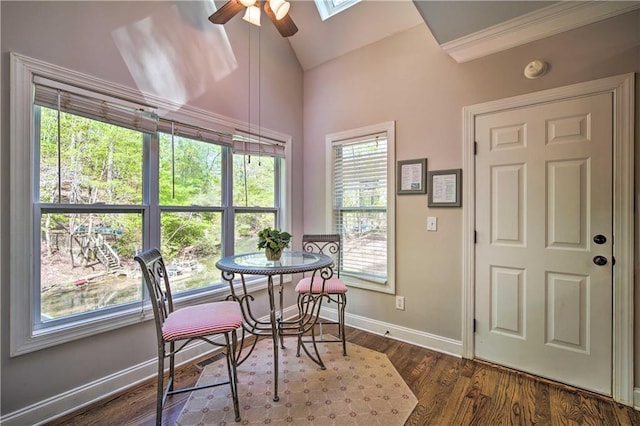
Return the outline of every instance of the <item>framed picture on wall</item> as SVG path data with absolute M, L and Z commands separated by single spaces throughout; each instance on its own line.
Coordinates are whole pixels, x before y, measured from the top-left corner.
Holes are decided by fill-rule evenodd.
M 397 161 L 397 195 L 414 194 L 426 194 L 426 189 L 427 158 L 423 159 Z
M 432 171 L 428 173 L 428 207 L 461 207 L 461 169 L 451 169 L 447 170 Z

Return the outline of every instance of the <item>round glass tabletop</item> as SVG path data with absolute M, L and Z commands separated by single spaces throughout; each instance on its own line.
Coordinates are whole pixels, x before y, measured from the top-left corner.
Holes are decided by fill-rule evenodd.
M 221 259 L 216 263 L 216 267 L 223 271 L 246 274 L 267 275 L 286 274 L 310 271 L 334 265 L 331 257 L 318 253 L 311 253 L 300 251 L 284 251 L 279 261 L 271 261 L 267 259 L 264 252 L 259 252 L 230 256 Z

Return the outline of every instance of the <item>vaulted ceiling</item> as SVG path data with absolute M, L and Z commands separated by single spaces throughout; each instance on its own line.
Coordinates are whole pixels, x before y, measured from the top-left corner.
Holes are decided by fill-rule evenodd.
M 553 2 L 545 1 L 443 1 L 421 0 L 365 0 L 322 22 L 313 0 L 293 0 L 289 13 L 299 28 L 298 33 L 288 39 L 291 44 L 303 69 L 307 70 L 349 52 L 418 25 L 426 25 L 442 48 L 458 62 L 464 62 L 588 24 L 639 8 L 640 1 L 623 1 L 619 2 L 601 1 L 580 2 L 568 1 Z

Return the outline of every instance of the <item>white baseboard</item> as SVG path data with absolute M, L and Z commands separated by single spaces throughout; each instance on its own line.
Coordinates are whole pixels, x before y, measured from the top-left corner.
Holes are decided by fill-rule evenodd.
M 640 388 L 636 387 L 634 389 L 634 409 L 640 411 Z
M 458 357 L 462 357 L 462 341 L 447 338 L 400 326 L 352 314 L 347 313 L 345 319 L 346 325 L 359 329 L 376 334 L 382 335 L 397 340 Z M 337 310 L 331 308 L 323 307 L 320 313 L 321 317 L 334 320 L 337 318 Z
M 157 367 L 155 357 L 139 364 L 92 382 L 10 413 L 0 418 L 0 424 L 6 426 L 41 425 L 100 401 L 107 397 L 120 393 L 143 382 L 155 377 Z M 370 332 L 383 335 L 388 331 L 388 337 L 437 351 L 460 357 L 462 352 L 462 343 L 458 341 L 356 315 L 347 314 L 346 319 L 347 325 Z M 177 365 L 185 364 L 206 355 L 214 350 L 210 346 L 203 343 L 195 343 L 176 356 Z M 337 311 L 333 309 L 322 308 L 321 317 L 332 319 L 337 318 Z M 287 318 L 293 316 L 298 309 L 294 305 L 284 310 L 283 317 Z M 635 400 L 637 406 L 640 399 L 636 388 Z M 267 321 L 268 316 L 260 319 Z

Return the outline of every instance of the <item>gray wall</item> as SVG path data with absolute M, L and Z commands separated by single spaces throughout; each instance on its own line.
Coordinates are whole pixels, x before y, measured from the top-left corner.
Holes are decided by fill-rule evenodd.
M 201 10 L 202 3 L 174 2 L 5 2 L 1 2 L 2 94 L 1 196 L 0 201 L 2 214 L 1 281 L 1 411 L 6 414 L 151 359 L 155 358 L 155 334 L 149 322 L 116 330 L 14 358 L 9 358 L 9 293 L 8 240 L 21 237 L 11 234 L 8 221 L 9 162 L 9 52 L 15 52 L 133 88 L 137 86 L 111 36 L 114 30 L 146 18 L 166 27 L 157 27 L 152 35 L 166 49 L 171 44 L 162 37 L 179 33 L 181 38 L 176 55 L 186 55 L 199 67 L 187 62 L 175 84 L 163 86 L 168 92 L 183 84 L 194 94 L 188 105 L 246 122 L 248 116 L 248 25 L 238 17 L 225 26 L 238 66 L 223 77 L 215 75 L 216 70 L 201 64 L 226 64 L 231 58 L 222 56 L 223 51 L 215 42 L 203 45 L 199 33 L 208 29 L 194 24 Z M 279 35 L 273 26 L 263 24 L 261 37 L 262 49 L 270 53 L 261 57 L 261 99 L 260 120 L 263 127 L 293 136 L 292 161 L 293 166 L 292 193 L 292 234 L 300 236 L 302 227 L 302 181 L 295 176 L 301 176 L 302 162 L 302 71 L 288 42 Z M 258 75 L 257 60 L 252 60 L 251 121 L 258 123 L 257 85 Z M 256 304 L 266 307 L 258 315 L 266 314 L 267 303 L 262 293 Z M 156 81 L 166 83 L 166 75 Z
M 304 225 L 306 233 L 324 229 L 325 166 L 324 155 L 326 134 L 396 119 L 396 161 L 428 157 L 428 170 L 462 168 L 462 110 L 465 106 L 625 73 L 640 71 L 640 15 L 635 12 L 460 65 L 442 51 L 427 28 L 421 25 L 348 54 L 305 72 L 304 87 L 304 170 Z M 426 195 L 396 196 L 396 293 L 405 297 L 405 311 L 395 310 L 394 296 L 353 288 L 349 290 L 349 313 L 456 340 L 461 340 L 462 236 L 462 209 L 428 209 Z M 524 65 L 539 57 L 551 63 L 551 73 L 537 80 L 528 80 L 523 76 Z M 636 327 L 636 386 L 640 385 L 640 327 Z M 426 216 L 438 216 L 438 232 L 426 232 Z M 636 324 L 639 324 L 640 294 L 636 291 Z

